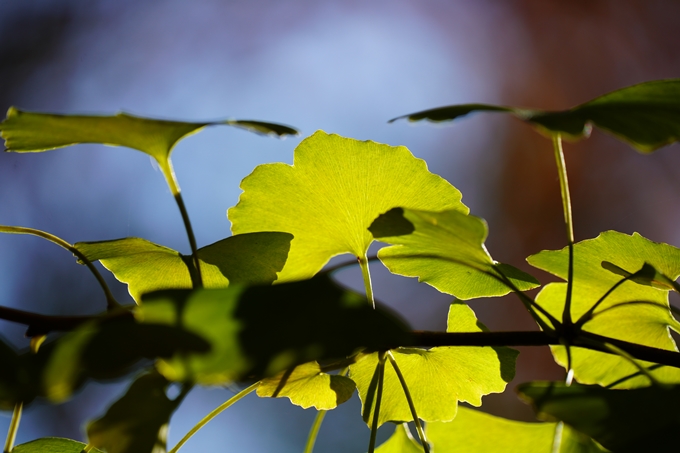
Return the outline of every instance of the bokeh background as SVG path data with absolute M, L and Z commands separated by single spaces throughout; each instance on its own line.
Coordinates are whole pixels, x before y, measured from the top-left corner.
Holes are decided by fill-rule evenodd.
M 0 2 L 0 111 L 14 105 L 23 109 L 67 113 L 113 113 L 119 111 L 160 118 L 198 121 L 232 118 L 282 122 L 300 128 L 302 136 L 281 141 L 226 127 L 211 128 L 180 142 L 172 156 L 200 247 L 230 235 L 226 210 L 238 202 L 240 181 L 258 164 L 278 161 L 291 163 L 295 144 L 316 130 L 407 147 L 463 192 L 466 205 L 490 223 L 488 247 L 495 259 L 527 269 L 523 258 L 537 251 L 565 246 L 558 182 L 550 142 L 525 125 L 501 115 L 479 115 L 445 126 L 386 122 L 389 118 L 423 109 L 456 103 L 483 102 L 551 109 L 567 108 L 609 91 L 643 81 L 680 76 L 680 42 L 677 25 L 680 2 L 661 0 L 452 0 L 234 1 L 202 0 L 33 0 Z M 41 154 L 0 154 L 0 224 L 43 228 L 71 242 L 138 236 L 189 253 L 179 212 L 159 172 L 144 154 L 127 149 L 82 145 Z M 654 240 L 679 245 L 678 213 L 680 153 L 677 144 L 645 157 L 597 130 L 588 141 L 566 145 L 577 241 L 610 229 L 640 233 Z M 48 314 L 84 314 L 102 311 L 105 301 L 91 276 L 64 251 L 35 237 L 5 236 L 0 237 L 0 304 Z M 279 400 L 260 400 L 252 395 L 215 419 L 183 448 L 187 451 L 227 450 L 301 452 L 314 414 Z M 38 401 L 27 408 L 18 434 L 18 443 L 46 435 L 83 439 L 84 422 L 99 415 L 126 389 L 126 382 L 89 385 L 68 403 L 52 407 Z M 377 297 L 400 312 L 417 329 L 443 329 L 450 298 L 410 279 L 392 277 L 373 265 Z M 318 452 L 365 452 L 370 432 L 361 421 L 358 397 L 328 415 L 317 444 Z M 194 389 L 171 420 L 170 447 L 209 411 L 232 395 L 235 389 Z M 472 303 L 480 318 L 492 329 L 535 329 L 516 299 L 502 298 Z M 516 381 L 563 378 L 545 348 L 522 348 Z M 484 398 L 484 411 L 528 421 L 533 413 L 510 393 Z M 18 347 L 26 347 L 22 327 L 0 321 L 0 334 Z M 358 269 L 347 269 L 338 276 L 344 283 L 360 288 Z M 128 300 L 127 290 L 110 278 L 119 299 Z M 10 414 L 0 414 L 0 431 L 6 432 Z M 533 270 L 544 283 L 550 277 Z

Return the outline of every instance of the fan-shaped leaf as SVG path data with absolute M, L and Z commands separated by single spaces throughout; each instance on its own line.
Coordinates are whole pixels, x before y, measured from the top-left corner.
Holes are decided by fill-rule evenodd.
M 156 292 L 145 296 L 138 312 L 143 322 L 164 323 L 180 327 L 205 338 L 213 346 L 208 354 L 182 354 L 160 364 L 159 368 L 168 379 L 181 381 L 190 380 L 206 384 L 219 384 L 249 377 L 270 376 L 299 364 L 315 360 L 344 358 L 359 348 L 382 349 L 411 341 L 404 324 L 383 310 L 373 310 L 364 297 L 340 288 L 324 274 L 309 280 L 278 285 L 248 287 L 233 284 L 227 289 L 177 290 Z
M 110 241 L 76 243 L 75 247 L 91 261 L 99 261 L 121 281 L 127 284 L 130 294 L 138 303 L 141 299 L 142 294 L 162 289 L 188 289 L 193 286 L 188 266 L 194 266 L 191 258 L 173 250 L 140 238 L 124 238 Z M 289 233 L 267 232 L 232 236 L 198 250 L 204 286 L 208 288 L 224 288 L 230 283 L 261 284 L 269 284 L 276 280 L 277 274 L 285 264 L 292 237 Z
M 94 446 L 105 450 L 109 453 L 165 452 L 169 419 L 180 401 L 172 401 L 166 395 L 166 390 L 169 385 L 168 380 L 154 372 L 140 376 L 130 387 L 124 396 L 114 403 L 103 417 L 92 422 L 88 425 L 87 430 L 89 441 Z
M 297 131 L 287 126 L 265 122 L 232 120 L 196 123 L 171 121 L 144 118 L 122 113 L 112 116 L 63 115 L 28 112 L 12 107 L 8 110 L 6 119 L 0 125 L 0 136 L 5 140 L 8 151 L 19 152 L 39 152 L 81 143 L 99 143 L 114 146 L 122 146 L 138 150 L 147 154 L 156 160 L 164 174 L 174 195 L 178 191 L 174 178 L 170 155 L 175 144 L 181 139 L 207 126 L 223 124 L 231 125 L 255 132 L 280 136 L 287 135 L 296 135 Z
M 574 385 L 568 386 L 558 382 L 534 382 L 520 385 L 518 391 L 521 397 L 533 404 L 540 417 L 560 420 L 595 439 L 605 447 L 616 452 L 674 451 L 677 447 L 677 433 L 680 428 L 680 422 L 677 416 L 677 408 L 680 403 L 680 386 L 652 387 L 629 390 L 613 390 L 595 386 Z
M 229 210 L 233 234 L 260 231 L 284 231 L 294 235 L 287 263 L 279 276 L 279 282 L 307 278 L 317 273 L 331 257 L 339 254 L 348 253 L 363 258 L 373 238 L 367 228 L 378 215 L 395 206 L 433 210 L 456 209 L 467 213 L 467 208 L 461 202 L 461 193 L 440 177 L 429 172 L 424 161 L 417 159 L 404 147 L 393 147 L 369 141 L 362 142 L 318 131 L 300 143 L 296 149 L 293 166 L 281 163 L 258 166 L 241 184 L 243 192 L 237 205 Z
M 507 384 L 514 376 L 517 351 L 507 348 L 477 347 L 439 347 L 430 349 L 400 348 L 392 352 L 409 388 L 419 418 L 426 421 L 451 421 L 455 416 L 459 400 L 477 406 L 481 405 L 481 397 L 485 394 L 503 392 Z M 379 417 L 379 425 L 388 422 L 407 422 L 413 420 L 402 386 L 391 364 L 386 364 L 382 399 Z M 356 382 L 362 404 L 366 404 L 374 372 L 378 363 L 378 353 L 373 353 L 365 356 L 350 367 L 350 377 Z M 450 306 L 447 332 L 478 332 L 486 329 L 476 319 L 471 309 L 465 304 L 457 302 Z M 373 413 L 373 408 L 365 421 L 371 426 Z
M 651 152 L 658 148 L 680 140 L 680 79 L 669 79 L 642 83 L 614 91 L 567 110 L 561 111 L 545 111 L 479 104 L 456 105 L 427 110 L 399 117 L 392 120 L 407 118 L 411 121 L 426 119 L 434 122 L 449 121 L 475 111 L 486 111 L 507 112 L 538 127 L 551 133 L 559 133 L 575 138 L 589 135 L 592 124 L 624 140 L 641 152 Z
M 338 375 L 332 375 L 322 372 L 321 368 L 317 362 L 310 362 L 298 366 L 291 370 L 282 372 L 273 377 L 262 379 L 257 389 L 257 395 L 261 397 L 288 397 L 292 403 L 306 409 L 314 406 L 317 410 L 330 410 L 347 401 L 355 391 L 356 387 L 353 381 L 346 377 Z
M 652 242 L 636 233 L 631 236 L 608 230 L 594 239 L 578 242 L 574 247 L 574 274 L 571 316 L 577 320 L 624 277 L 608 270 L 615 266 L 632 274 L 643 268 L 646 262 L 674 280 L 680 275 L 680 250 L 667 244 Z M 609 294 L 594 312 L 594 317 L 583 326 L 585 330 L 609 337 L 669 350 L 677 350 L 668 329 L 680 330 L 680 324 L 670 315 L 667 291 L 626 281 Z M 572 351 L 573 365 L 576 379 L 583 383 L 606 385 L 636 372 L 637 368 L 627 360 L 618 356 L 574 347 Z M 566 280 L 568 272 L 568 248 L 557 251 L 543 251 L 526 259 L 531 264 Z M 552 283 L 544 287 L 536 301 L 549 312 L 559 318 L 564 306 L 566 295 L 566 283 Z M 662 382 L 680 382 L 680 370 L 668 367 L 661 367 L 651 372 Z M 622 382 L 623 387 L 629 388 L 649 384 L 649 380 L 642 375 Z M 566 367 L 567 359 L 563 346 L 554 346 L 553 352 L 558 363 Z
M 507 265 L 500 266 L 491 257 L 483 244 L 487 234 L 486 223 L 481 219 L 455 210 L 439 212 L 431 212 L 399 208 L 394 208 L 376 219 L 369 229 L 377 240 L 395 245 L 380 250 L 378 256 L 391 272 L 400 275 L 415 277 L 445 293 L 453 295 L 460 299 L 469 299 L 477 297 L 499 296 L 509 293 L 512 289 L 503 281 L 506 277 L 519 290 L 527 290 L 538 286 L 539 282 L 529 275 Z
M 86 446 L 84 443 L 69 439 L 52 437 L 51 437 L 37 439 L 17 446 L 11 451 L 14 453 L 81 453 Z M 93 448 L 88 452 L 95 453 L 102 453 L 100 449 Z
M 464 407 L 460 407 L 454 421 L 449 423 L 436 422 L 427 424 L 427 437 L 434 446 L 437 453 L 538 453 L 556 452 L 553 448 L 557 423 L 529 423 L 506 419 Z M 597 453 L 606 451 L 588 437 L 568 427 L 564 427 L 562 431 L 560 447 L 558 451 L 562 453 Z
M 423 448 L 413 437 L 406 424 L 399 424 L 396 428 L 392 436 L 375 450 L 375 453 L 423 453 Z

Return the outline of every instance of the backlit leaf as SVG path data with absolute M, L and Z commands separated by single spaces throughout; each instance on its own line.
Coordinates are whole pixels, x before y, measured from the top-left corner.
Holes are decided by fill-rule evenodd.
M 658 148 L 680 140 L 680 79 L 669 79 L 642 83 L 614 91 L 567 110 L 559 111 L 547 111 L 480 104 L 455 105 L 422 111 L 393 119 L 408 118 L 411 122 L 426 119 L 434 122 L 449 121 L 475 111 L 486 111 L 507 112 L 550 133 L 560 133 L 573 138 L 577 138 L 589 135 L 592 124 L 610 133 L 627 142 L 641 152 L 651 152 Z
M 188 266 L 193 266 L 192 260 L 176 251 L 140 238 L 125 238 L 117 240 L 96 242 L 79 242 L 74 246 L 92 261 L 99 261 L 121 281 L 127 284 L 130 294 L 138 303 L 141 299 L 142 294 L 162 289 L 188 289 L 193 287 Z M 285 264 L 292 237 L 289 233 L 267 232 L 254 233 L 232 236 L 202 248 L 198 250 L 204 286 L 208 288 L 224 288 L 230 283 L 269 284 L 276 280 L 277 274 Z
M 557 423 L 529 423 L 506 419 L 461 406 L 454 421 L 449 423 L 436 422 L 427 424 L 426 431 L 428 439 L 434 446 L 434 452 L 440 453 L 552 453 Z M 559 453 L 596 453 L 605 451 L 591 439 L 565 425 L 562 432 Z
M 178 290 L 161 291 L 145 296 L 137 313 L 142 322 L 163 323 L 183 328 L 204 338 L 211 344 L 211 351 L 206 354 L 180 354 L 170 360 L 160 363 L 159 368 L 168 379 L 180 381 L 193 380 L 205 384 L 221 384 L 241 379 L 269 376 L 303 363 L 315 360 L 344 358 L 359 348 L 382 349 L 409 341 L 409 335 L 403 323 L 383 309 L 373 310 L 364 297 L 339 287 L 324 274 L 309 280 L 272 286 L 254 286 L 232 285 L 227 289 Z
M 234 234 L 261 231 L 284 231 L 294 235 L 287 263 L 279 276 L 279 282 L 312 277 L 333 256 L 346 253 L 363 258 L 373 238 L 367 228 L 378 215 L 396 206 L 432 210 L 455 209 L 465 213 L 469 210 L 461 202 L 461 193 L 440 177 L 429 172 L 424 161 L 416 159 L 406 147 L 394 147 L 369 141 L 359 141 L 319 131 L 301 142 L 296 149 L 293 166 L 281 163 L 261 165 L 241 182 L 242 193 L 238 204 L 228 212 Z
M 651 452 L 674 451 L 677 447 L 677 434 L 680 429 L 680 421 L 677 416 L 677 409 L 680 404 L 680 386 L 652 387 L 629 390 L 613 390 L 596 386 L 574 385 L 569 387 L 559 382 L 534 382 L 520 385 L 517 389 L 521 397 L 532 403 L 540 417 L 560 420 L 595 439 L 605 447 L 615 452 Z
M 514 376 L 517 351 L 508 348 L 476 347 L 437 347 L 429 350 L 412 348 L 400 348 L 392 351 L 409 388 L 419 418 L 426 421 L 449 421 L 454 419 L 459 401 L 464 401 L 476 406 L 481 406 L 481 397 L 490 393 L 499 393 L 504 391 L 507 384 Z M 386 362 L 382 402 L 379 417 L 379 425 L 389 421 L 396 422 L 407 422 L 413 420 L 402 386 L 391 364 Z M 350 366 L 350 377 L 356 382 L 362 404 L 366 404 L 371 381 L 378 362 L 378 353 L 363 356 L 357 363 Z M 447 332 L 478 332 L 485 329 L 468 306 L 455 301 L 450 307 Z M 372 408 L 369 417 L 365 420 L 370 427 L 373 414 Z
M 423 448 L 413 437 L 406 424 L 399 424 L 396 428 L 392 436 L 384 443 L 375 449 L 375 453 L 423 453 Z
M 0 136 L 4 139 L 7 150 L 15 152 L 39 152 L 81 143 L 99 143 L 114 146 L 122 146 L 138 150 L 147 154 L 156 160 L 167 180 L 173 194 L 178 192 L 174 178 L 170 155 L 174 147 L 179 140 L 207 126 L 223 124 L 231 125 L 259 133 L 278 135 L 296 135 L 297 131 L 286 126 L 266 122 L 232 120 L 196 123 L 171 121 L 144 118 L 122 113 L 110 116 L 62 115 L 28 112 L 12 107 L 8 110 L 6 119 L 0 125 Z
M 667 244 L 651 242 L 635 232 L 632 236 L 612 231 L 601 233 L 597 238 L 576 243 L 574 247 L 574 280 L 571 315 L 575 321 L 592 307 L 609 289 L 624 277 L 606 269 L 612 265 L 631 273 L 638 271 L 647 263 L 674 280 L 680 275 L 680 250 Z M 611 293 L 595 311 L 594 318 L 584 325 L 584 329 L 601 335 L 668 350 L 678 350 L 668 329 L 680 330 L 680 324 L 670 315 L 667 291 L 650 286 L 644 286 L 627 280 Z M 582 383 L 607 385 L 636 372 L 637 368 L 624 358 L 580 348 L 572 348 L 573 365 L 576 379 Z M 526 259 L 530 264 L 566 280 L 568 272 L 568 248 L 557 251 L 543 251 Z M 566 295 L 566 283 L 552 283 L 543 288 L 536 301 L 555 317 L 561 318 Z M 661 367 L 651 372 L 662 382 L 680 382 L 680 370 L 669 367 Z M 622 382 L 620 387 L 630 388 L 649 384 L 649 380 L 642 375 Z M 563 346 L 554 346 L 552 351 L 558 363 L 566 367 L 567 359 Z M 610 264 L 603 267 L 603 261 Z
M 285 371 L 261 381 L 257 389 L 257 395 L 261 397 L 288 397 L 292 403 L 306 409 L 314 406 L 317 410 L 330 410 L 347 401 L 357 388 L 352 380 L 343 376 L 324 373 L 317 362 L 309 362 L 296 367 L 291 371 Z
M 501 266 L 492 259 L 483 243 L 487 235 L 487 225 L 482 219 L 454 210 L 439 212 L 431 212 L 399 208 L 395 208 L 380 216 L 375 220 L 369 229 L 377 240 L 394 245 L 381 249 L 378 253 L 378 257 L 393 274 L 415 277 L 445 293 L 453 295 L 460 299 L 505 295 L 512 290 L 502 280 L 502 276 L 506 276 L 518 290 L 527 290 L 538 286 L 539 282 L 532 277 L 508 265 Z
M 52 437 L 51 437 L 37 439 L 17 446 L 11 451 L 14 453 L 81 453 L 86 446 L 84 443 L 69 439 Z M 100 449 L 93 448 L 88 452 L 95 453 L 102 453 Z
M 166 451 L 166 439 L 170 417 L 179 403 L 171 400 L 165 395 L 169 382 L 157 373 L 153 372 L 137 378 L 127 391 L 125 395 L 111 406 L 103 417 L 88 424 L 87 431 L 89 442 L 94 446 L 105 450 L 109 453 L 132 453 L 155 452 L 161 453 Z

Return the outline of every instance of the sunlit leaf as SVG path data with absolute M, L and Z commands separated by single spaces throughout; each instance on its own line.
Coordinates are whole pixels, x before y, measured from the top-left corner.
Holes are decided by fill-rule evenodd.
M 469 211 L 461 202 L 461 193 L 440 177 L 429 172 L 424 161 L 416 159 L 406 147 L 394 147 L 369 141 L 359 141 L 319 131 L 300 143 L 296 149 L 293 166 L 279 163 L 258 166 L 241 184 L 243 191 L 238 204 L 228 212 L 234 234 L 259 231 L 284 231 L 294 235 L 287 263 L 279 276 L 279 281 L 285 281 L 309 278 L 321 269 L 332 256 L 347 253 L 363 258 L 373 238 L 367 228 L 378 215 L 396 206 L 432 210 L 455 209 L 465 212 Z
M 170 417 L 176 408 L 179 402 L 171 400 L 165 395 L 169 382 L 157 373 L 153 372 L 137 378 L 124 395 L 109 408 L 104 416 L 90 423 L 87 428 L 89 442 L 96 447 L 103 449 L 110 453 L 122 453 L 165 452 L 168 427 Z
M 11 451 L 14 453 L 81 453 L 86 446 L 84 443 L 69 439 L 52 437 L 51 437 L 37 439 L 17 446 Z M 100 449 L 93 448 L 88 452 L 93 453 L 102 453 Z
M 8 110 L 6 119 L 0 125 L 0 136 L 4 139 L 7 150 L 15 152 L 39 152 L 81 143 L 99 143 L 114 146 L 122 146 L 138 150 L 147 154 L 156 160 L 165 176 L 173 193 L 177 193 L 170 156 L 171 152 L 179 140 L 209 125 L 227 124 L 262 134 L 285 135 L 296 135 L 297 131 L 287 126 L 265 122 L 232 120 L 196 123 L 171 121 L 144 118 L 122 113 L 112 116 L 63 115 L 28 112 L 12 107 Z
M 419 418 L 426 421 L 451 421 L 456 415 L 458 401 L 464 401 L 476 406 L 481 405 L 481 397 L 490 393 L 499 393 L 504 391 L 507 384 L 514 376 L 517 351 L 509 348 L 475 347 L 437 347 L 430 349 L 400 348 L 392 351 L 409 388 Z M 379 415 L 379 425 L 388 422 L 407 422 L 413 420 L 402 386 L 391 364 L 386 362 L 382 402 Z M 378 353 L 364 356 L 350 367 L 350 377 L 356 382 L 362 404 L 366 404 L 369 390 L 378 359 Z M 477 332 L 485 330 L 468 306 L 457 301 L 450 306 L 447 332 Z M 370 427 L 373 415 L 372 408 L 366 421 Z
M 520 396 L 532 403 L 540 417 L 560 420 L 595 439 L 605 447 L 616 452 L 652 452 L 675 451 L 677 447 L 677 434 L 680 429 L 680 421 L 677 416 L 677 409 L 680 404 L 680 386 L 652 387 L 629 390 L 615 390 L 594 386 L 577 385 L 567 386 L 559 382 L 534 382 L 520 385 L 518 389 Z
M 680 275 L 680 250 L 667 244 L 652 242 L 636 233 L 631 236 L 613 231 L 601 233 L 597 238 L 578 242 L 574 247 L 574 280 L 571 315 L 575 321 L 585 313 L 623 277 L 603 267 L 602 263 L 607 262 L 631 273 L 638 271 L 647 263 L 674 280 Z M 626 281 L 608 295 L 595 311 L 593 319 L 584 325 L 585 330 L 605 336 L 668 350 L 677 350 L 668 329 L 680 330 L 680 324 L 670 315 L 667 291 Z M 576 379 L 583 383 L 608 385 L 639 370 L 627 360 L 618 356 L 579 348 L 572 348 L 573 365 Z M 568 272 L 568 248 L 557 251 L 543 251 L 528 258 L 530 264 L 566 280 Z M 566 296 L 566 283 L 552 283 L 544 287 L 536 301 L 555 317 L 561 318 Z M 662 382 L 680 382 L 680 370 L 670 367 L 661 367 L 651 372 Z M 645 376 L 638 376 L 621 383 L 619 387 L 628 388 L 651 384 Z M 553 352 L 558 363 L 567 367 L 566 354 L 562 346 L 554 346 Z
M 491 257 L 483 244 L 487 234 L 487 225 L 482 219 L 454 210 L 439 212 L 431 212 L 409 209 L 395 208 L 380 216 L 375 220 L 369 229 L 376 239 L 394 245 L 381 249 L 378 253 L 378 257 L 393 274 L 415 277 L 445 293 L 453 295 L 460 299 L 505 295 L 511 291 L 510 287 L 501 280 L 503 276 L 507 277 L 518 290 L 527 290 L 538 286 L 538 281 L 529 275 L 508 265 L 499 266 Z
M 480 104 L 457 105 L 426 110 L 392 119 L 407 118 L 411 121 L 428 120 L 435 122 L 449 121 L 475 111 L 488 111 L 507 112 L 538 127 L 551 133 L 559 133 L 575 138 L 589 135 L 592 124 L 624 140 L 641 152 L 651 152 L 658 148 L 680 140 L 680 79 L 669 79 L 642 83 L 614 91 L 567 110 L 559 111 L 547 111 Z
M 83 384 L 86 378 L 109 379 L 122 376 L 130 372 L 132 366 L 145 358 L 171 357 L 175 354 L 206 353 L 211 346 L 200 336 L 175 327 L 161 324 L 141 324 L 129 318 L 119 320 L 90 322 L 61 338 L 50 347 L 53 351 L 41 350 L 39 355 L 49 355 L 42 377 L 42 383 L 45 395 L 53 402 L 61 402 L 69 398 L 78 387 Z
M 163 323 L 183 328 L 206 339 L 212 347 L 208 354 L 182 354 L 159 364 L 159 368 L 168 379 L 180 381 L 193 380 L 205 384 L 220 384 L 244 378 L 269 376 L 306 362 L 325 359 L 341 359 L 362 347 L 381 349 L 410 341 L 407 330 L 403 323 L 383 309 L 373 310 L 364 297 L 339 287 L 324 274 L 309 280 L 272 286 L 247 287 L 235 284 L 225 289 L 182 290 L 162 291 L 145 296 L 137 314 L 144 322 Z
M 555 452 L 552 447 L 554 442 L 557 423 L 529 423 L 506 419 L 475 410 L 460 406 L 455 421 L 448 423 L 436 422 L 427 424 L 426 431 L 428 439 L 434 446 L 434 452 L 439 453 L 546 453 Z M 591 439 L 567 427 L 563 427 L 559 453 L 596 453 L 605 451 Z
M 287 397 L 294 404 L 306 409 L 314 406 L 317 410 L 330 410 L 347 401 L 355 391 L 356 387 L 353 381 L 346 377 L 324 373 L 317 362 L 309 362 L 296 367 L 291 371 L 285 371 L 261 381 L 257 389 L 257 395 L 261 397 Z
M 390 438 L 376 449 L 375 448 L 375 453 L 423 453 L 423 448 L 413 437 L 406 424 L 399 424 Z
M 162 289 L 188 289 L 193 287 L 188 267 L 193 265 L 191 258 L 169 248 L 161 246 L 140 238 L 125 238 L 109 241 L 76 243 L 75 247 L 91 261 L 99 261 L 121 281 L 127 284 L 131 295 L 138 303 L 141 299 L 142 294 Z M 289 233 L 269 232 L 254 233 L 232 236 L 198 250 L 204 287 L 210 288 L 224 288 L 230 283 L 269 284 L 276 280 L 277 274 L 285 264 L 292 237 Z

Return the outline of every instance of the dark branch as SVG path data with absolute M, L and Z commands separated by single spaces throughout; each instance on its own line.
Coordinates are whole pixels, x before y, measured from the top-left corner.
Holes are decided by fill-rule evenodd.
M 100 316 L 52 316 L 39 314 L 11 308 L 0 306 L 0 319 L 26 325 L 27 327 L 26 336 L 29 337 L 46 334 L 53 331 L 72 331 L 87 322 L 103 318 Z M 132 312 L 125 310 L 115 313 L 106 315 L 106 319 L 132 317 Z

